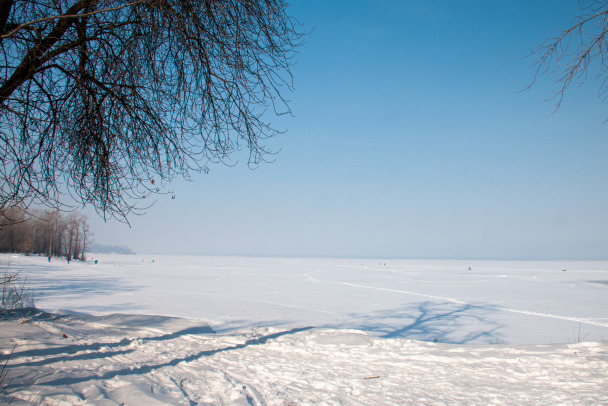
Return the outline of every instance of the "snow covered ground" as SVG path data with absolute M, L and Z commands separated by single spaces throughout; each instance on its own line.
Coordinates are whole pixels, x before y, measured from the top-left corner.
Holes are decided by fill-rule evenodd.
M 0 401 L 14 399 L 13 404 L 101 404 L 270 405 L 367 404 L 608 404 L 608 262 L 309 259 L 173 256 L 93 256 L 99 263 L 55 260 L 48 264 L 46 258 L 2 255 L 0 262 L 22 271 L 35 291 L 37 308 L 46 312 L 8 314 L 0 324 L 0 349 L 4 357 L 17 345 L 6 371 L 11 382 Z

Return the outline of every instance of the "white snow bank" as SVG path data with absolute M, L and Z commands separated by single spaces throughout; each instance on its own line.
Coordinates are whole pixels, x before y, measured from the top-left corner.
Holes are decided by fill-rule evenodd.
M 210 328 L 199 322 L 180 319 L 120 315 L 98 318 L 40 314 L 1 322 L 2 353 L 8 354 L 6 343 L 17 343 L 7 372 L 12 382 L 0 402 L 14 399 L 12 404 L 63 404 L 194 405 L 338 405 L 473 404 L 606 404 L 608 400 L 608 348 L 602 342 L 544 346 L 480 346 L 427 343 L 412 340 L 375 338 L 361 331 L 302 328 L 254 328 L 247 334 L 213 334 Z

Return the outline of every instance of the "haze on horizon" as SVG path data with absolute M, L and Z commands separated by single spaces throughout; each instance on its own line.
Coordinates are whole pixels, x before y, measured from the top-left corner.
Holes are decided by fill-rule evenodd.
M 291 12 L 310 33 L 293 70 L 295 85 L 290 104 L 294 115 L 268 119 L 287 132 L 268 141 L 276 160 L 249 171 L 245 159 L 234 156 L 229 165 L 211 164 L 209 174 L 196 176 L 191 183 L 179 179 L 166 187 L 171 193 L 160 197 L 145 215 L 129 217 L 130 226 L 115 221 L 106 223 L 93 212 L 87 211 L 97 244 L 124 245 L 139 253 L 276 256 L 402 258 L 608 259 L 608 146 L 607 105 L 597 98 L 598 81 L 593 72 L 582 87 L 569 89 L 560 109 L 554 113 L 550 99 L 555 89 L 552 77 L 542 76 L 529 91 L 521 91 L 534 79 L 532 60 L 525 58 L 533 48 L 567 27 L 580 11 L 576 1 L 559 0 L 492 2 L 397 1 L 372 2 L 367 0 L 322 2 L 295 0 Z

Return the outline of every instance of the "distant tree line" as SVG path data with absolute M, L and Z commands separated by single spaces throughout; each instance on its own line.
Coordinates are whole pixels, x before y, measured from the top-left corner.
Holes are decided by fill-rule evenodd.
M 57 210 L 52 212 L 32 210 L 26 211 L 14 205 L 0 214 L 0 252 L 9 252 L 29 254 L 36 254 L 48 256 L 61 256 L 70 259 L 86 259 L 85 253 L 91 238 L 91 234 L 87 217 L 77 212 L 63 213 Z

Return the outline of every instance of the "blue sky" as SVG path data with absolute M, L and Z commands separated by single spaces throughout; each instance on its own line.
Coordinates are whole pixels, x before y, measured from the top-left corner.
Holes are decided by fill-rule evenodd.
M 197 176 L 191 183 L 179 179 L 168 186 L 177 197 L 160 196 L 146 215 L 130 218 L 132 228 L 117 222 L 105 223 L 94 214 L 89 215 L 97 243 L 126 245 L 139 253 L 176 253 L 230 255 L 434 258 L 608 258 L 608 139 L 608 106 L 597 98 L 598 81 L 592 77 L 581 87 L 569 89 L 560 110 L 554 114 L 550 98 L 554 89 L 551 76 L 541 77 L 530 91 L 523 91 L 535 74 L 527 53 L 542 41 L 566 28 L 578 12 L 576 0 L 512 1 L 337 1 L 293 0 L 291 12 L 307 29 L 313 29 L 294 66 L 295 91 L 289 95 L 294 116 L 273 119 L 274 126 L 288 131 L 267 144 L 278 152 L 274 162 L 252 171 L 235 155 L 235 167 L 211 166 L 209 174 Z

